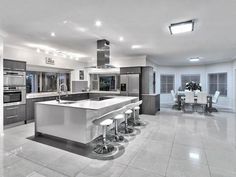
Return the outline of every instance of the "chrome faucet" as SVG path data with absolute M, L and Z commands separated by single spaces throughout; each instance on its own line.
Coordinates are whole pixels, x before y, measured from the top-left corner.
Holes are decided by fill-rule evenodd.
M 61 96 L 62 90 L 61 89 L 63 85 L 65 90 L 66 90 L 65 93 L 66 91 L 66 96 L 68 96 L 68 89 L 66 84 L 64 83 L 63 83 L 59 85 L 58 94 L 58 100 L 57 98 L 58 103 L 61 103 Z

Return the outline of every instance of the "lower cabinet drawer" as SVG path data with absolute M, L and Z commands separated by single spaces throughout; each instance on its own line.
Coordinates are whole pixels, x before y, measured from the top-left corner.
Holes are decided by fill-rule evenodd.
M 26 119 L 26 106 L 24 105 L 17 105 L 15 106 L 10 106 L 4 107 L 4 125 L 8 125 L 9 124 L 18 122 L 23 121 Z

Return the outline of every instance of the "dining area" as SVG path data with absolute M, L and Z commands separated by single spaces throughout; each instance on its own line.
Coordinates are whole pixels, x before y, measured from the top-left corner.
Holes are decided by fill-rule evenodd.
M 203 91 L 202 90 L 201 85 L 194 82 L 190 82 L 185 84 L 185 90 L 179 90 L 176 92 L 173 90 L 171 90 L 171 95 L 174 103 L 172 107 L 172 108 L 177 110 L 181 110 L 184 112 L 193 112 L 208 113 L 215 112 L 219 111 L 212 105 L 215 105 L 218 101 L 220 95 L 220 91 L 215 91 L 214 95 L 208 94 L 207 92 Z

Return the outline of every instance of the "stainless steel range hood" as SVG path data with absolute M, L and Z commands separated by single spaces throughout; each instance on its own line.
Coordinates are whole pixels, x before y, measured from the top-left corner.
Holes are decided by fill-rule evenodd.
M 108 40 L 104 39 L 100 40 L 97 40 L 97 65 L 95 66 L 87 67 L 90 68 L 97 68 L 104 69 L 111 68 L 115 68 L 114 66 L 110 64 L 110 42 Z

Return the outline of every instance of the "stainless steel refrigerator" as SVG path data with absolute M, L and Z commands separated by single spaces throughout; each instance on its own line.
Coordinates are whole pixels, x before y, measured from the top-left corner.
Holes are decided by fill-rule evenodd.
M 131 96 L 140 97 L 140 74 L 121 74 L 120 77 L 120 85 L 121 95 L 124 96 Z

